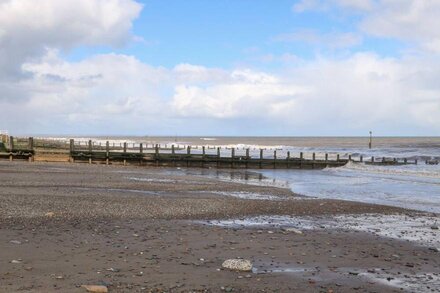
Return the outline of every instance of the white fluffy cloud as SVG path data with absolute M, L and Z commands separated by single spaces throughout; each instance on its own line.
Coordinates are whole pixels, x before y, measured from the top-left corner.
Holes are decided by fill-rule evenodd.
M 73 131 L 86 122 L 89 130 L 111 132 L 107 125 L 113 125 L 115 131 L 133 131 L 161 129 L 162 124 L 171 124 L 180 120 L 201 121 L 212 120 L 219 126 L 230 120 L 241 121 L 265 121 L 267 128 L 277 133 L 288 134 L 313 130 L 317 132 L 332 133 L 336 130 L 343 133 L 363 133 L 372 127 L 377 133 L 403 129 L 408 126 L 434 132 L 440 132 L 440 102 L 438 80 L 440 76 L 440 60 L 429 58 L 414 57 L 401 59 L 383 58 L 370 53 L 360 53 L 341 60 L 336 59 L 320 58 L 277 73 L 270 73 L 247 69 L 226 70 L 186 64 L 181 64 L 171 69 L 150 66 L 130 56 L 109 54 L 96 56 L 76 63 L 64 61 L 51 51 L 41 62 L 24 64 L 24 69 L 35 77 L 24 84 L 34 93 L 22 107 L 22 113 L 38 113 L 38 116 L 21 117 L 20 123 L 29 123 L 25 127 L 32 129 L 44 128 L 49 121 L 58 120 L 58 131 L 69 129 Z
M 394 38 L 412 43 L 418 47 L 427 50 L 440 53 L 440 19 L 440 1 L 436 0 L 301 0 L 293 6 L 294 11 L 300 13 L 309 10 L 328 11 L 333 8 L 339 8 L 353 10 L 360 14 L 361 18 L 359 26 L 363 32 L 373 36 L 389 38 Z
M 387 0 L 383 0 L 378 2 L 374 9 L 366 15 L 361 23 L 361 28 L 366 32 L 373 35 L 383 37 L 392 37 L 420 44 L 423 48 L 438 52 L 440 52 L 440 32 L 438 28 L 440 27 L 440 1 L 434 0 L 409 0 L 405 1 Z
M 21 65 L 30 59 L 42 56 L 47 48 L 69 49 L 81 45 L 108 45 L 117 46 L 122 44 L 130 38 L 130 31 L 133 20 L 140 14 L 141 5 L 132 0 L 31 0 L 0 0 L 0 77 L 4 79 L 21 77 Z

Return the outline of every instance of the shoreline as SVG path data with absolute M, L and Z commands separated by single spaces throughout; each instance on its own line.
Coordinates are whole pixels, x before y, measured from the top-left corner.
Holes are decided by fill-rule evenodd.
M 229 182 L 207 177 L 171 172 L 167 169 L 96 165 L 0 162 L 0 266 L 0 291 L 40 291 L 85 292 L 81 284 L 105 284 L 111 292 L 240 292 L 257 291 L 274 292 L 294 290 L 305 292 L 333 291 L 338 292 L 401 292 L 399 285 L 408 289 L 419 273 L 425 273 L 427 286 L 438 286 L 440 275 L 433 275 L 440 264 L 440 253 L 411 241 L 400 240 L 346 228 L 301 229 L 301 234 L 289 232 L 279 227 L 262 226 L 254 227 L 224 227 L 202 224 L 195 220 L 246 219 L 261 216 L 285 216 L 318 218 L 370 214 L 385 215 L 432 216 L 435 220 L 440 215 L 384 206 L 347 201 L 306 198 L 296 195 L 289 189 Z M 224 259 L 242 257 L 251 259 L 257 271 L 247 274 L 220 269 Z M 237 198 L 243 195 L 271 195 L 276 199 Z M 382 280 L 385 275 L 392 280 L 404 279 L 399 283 Z

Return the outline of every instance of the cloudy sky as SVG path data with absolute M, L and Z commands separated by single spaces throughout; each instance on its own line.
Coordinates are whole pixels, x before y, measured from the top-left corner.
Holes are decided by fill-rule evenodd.
M 235 135 L 365 135 L 372 129 L 376 135 L 440 135 L 440 0 L 186 0 L 0 0 L 0 129 L 16 134 Z

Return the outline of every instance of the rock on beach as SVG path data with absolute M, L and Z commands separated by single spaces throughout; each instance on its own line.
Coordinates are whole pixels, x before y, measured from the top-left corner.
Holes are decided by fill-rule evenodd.
M 108 288 L 106 286 L 98 285 L 83 285 L 82 287 L 86 289 L 88 292 L 101 293 L 106 293 L 108 292 Z
M 228 259 L 223 262 L 222 267 L 230 270 L 239 271 L 243 271 L 245 272 L 252 271 L 252 266 L 253 268 L 251 261 L 247 260 L 239 259 Z

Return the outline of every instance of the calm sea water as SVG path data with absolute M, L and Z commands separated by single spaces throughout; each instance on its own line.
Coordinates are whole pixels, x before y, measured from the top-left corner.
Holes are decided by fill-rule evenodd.
M 226 156 L 230 154 L 232 147 L 236 148 L 236 155 L 244 155 L 246 147 L 251 150 L 251 156 L 259 157 L 259 149 L 263 148 L 265 157 L 272 157 L 276 149 L 278 158 L 284 157 L 289 150 L 292 156 L 298 156 L 301 151 L 307 156 L 311 157 L 312 153 L 316 153 L 318 158 L 328 153 L 331 158 L 338 154 L 342 157 L 346 157 L 350 154 L 355 158 L 361 156 L 367 158 L 372 156 L 378 157 L 418 159 L 420 163 L 416 165 L 394 166 L 372 166 L 359 163 L 351 163 L 343 167 L 320 170 L 257 170 L 274 181 L 289 185 L 294 192 L 309 196 L 324 198 L 332 198 L 390 205 L 440 213 L 440 165 L 426 165 L 424 160 L 440 160 L 440 137 L 383 137 L 373 138 L 373 149 L 368 149 L 368 137 L 96 137 L 92 139 L 104 141 L 109 139 L 116 142 L 126 141 L 136 144 L 141 142 L 145 143 L 167 145 L 173 144 L 182 146 L 193 145 L 193 152 L 201 152 L 201 146 L 205 146 L 208 152 L 215 152 L 215 147 L 222 147 L 222 155 Z M 76 138 L 87 140 L 88 138 Z

